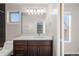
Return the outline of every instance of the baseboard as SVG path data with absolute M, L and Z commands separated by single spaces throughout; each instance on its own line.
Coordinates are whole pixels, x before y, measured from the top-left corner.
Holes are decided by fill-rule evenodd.
M 74 51 L 72 52 L 66 52 L 63 54 L 79 54 L 79 51 Z
M 64 54 L 64 56 L 79 56 L 79 54 Z

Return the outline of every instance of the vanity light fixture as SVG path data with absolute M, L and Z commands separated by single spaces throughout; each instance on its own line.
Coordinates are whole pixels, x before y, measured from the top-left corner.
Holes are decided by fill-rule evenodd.
M 33 9 L 30 9 L 30 12 L 33 16 Z
M 26 11 L 28 14 L 29 16 L 30 14 L 30 10 L 28 8 Z
M 45 14 L 44 13 L 44 10 L 42 8 L 41 10 L 41 15 Z
M 36 15 L 37 13 L 37 9 L 33 9 L 33 14 Z
M 46 9 L 44 8 L 27 8 L 26 11 L 28 15 L 44 15 L 42 14 L 46 13 Z
M 37 9 L 37 14 L 40 15 L 40 11 L 41 10 Z

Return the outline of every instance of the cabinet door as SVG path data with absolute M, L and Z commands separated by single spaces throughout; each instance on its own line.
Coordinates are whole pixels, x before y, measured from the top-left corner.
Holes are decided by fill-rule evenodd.
M 37 41 L 39 40 L 35 41 L 28 41 L 28 55 L 31 56 L 52 56 L 52 52 L 53 54 L 52 49 L 52 42 L 48 40 L 49 41 L 45 40 L 47 41 L 43 40 L 45 41 L 41 40 Z
M 28 44 L 28 56 L 39 56 L 39 46 L 37 45 L 40 45 L 40 41 L 36 40 L 32 40 L 30 41 L 29 39 Z
M 28 56 L 39 56 L 39 47 L 36 45 L 32 45 L 28 46 Z
M 40 46 L 40 56 L 52 56 L 52 49 L 49 45 L 47 46 L 45 45 L 43 46 L 44 45 Z
M 52 56 L 52 48 L 50 46 L 44 45 L 38 46 L 40 45 L 31 45 L 29 46 L 28 47 L 28 56 Z

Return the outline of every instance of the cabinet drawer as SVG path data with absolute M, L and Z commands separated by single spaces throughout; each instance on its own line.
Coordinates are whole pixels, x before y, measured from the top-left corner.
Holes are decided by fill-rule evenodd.
M 24 50 L 26 48 L 20 48 L 19 49 L 18 47 L 13 49 L 17 50 Z
M 14 56 L 15 55 L 20 56 L 24 56 L 25 55 L 25 51 L 23 50 L 15 50 Z
M 19 45 L 17 46 L 22 45 L 26 45 L 27 43 L 27 41 L 23 40 L 14 40 L 14 45 Z
M 30 41 L 29 39 L 28 44 L 29 45 L 51 45 L 51 39 L 50 41 L 46 40 L 36 40 Z
M 16 54 L 16 56 L 24 56 L 24 54 L 18 54 L 20 53 Z
M 20 43 L 17 42 L 14 44 L 19 46 L 20 45 L 25 45 L 25 43 L 20 42 L 22 43 L 18 42 Z

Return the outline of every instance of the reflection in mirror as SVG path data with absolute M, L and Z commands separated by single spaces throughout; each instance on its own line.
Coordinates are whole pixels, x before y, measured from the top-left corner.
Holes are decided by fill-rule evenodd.
M 44 34 L 45 30 L 45 26 L 44 22 L 38 22 L 37 25 L 37 34 L 40 34 L 38 35 L 43 34 Z

